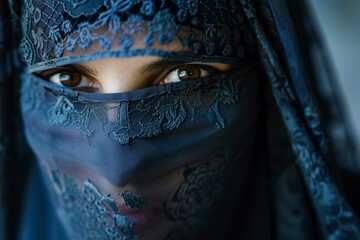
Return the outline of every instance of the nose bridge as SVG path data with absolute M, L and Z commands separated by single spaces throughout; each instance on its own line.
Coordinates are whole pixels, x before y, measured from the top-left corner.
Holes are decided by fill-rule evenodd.
M 103 103 L 103 106 L 105 106 L 106 112 L 105 111 L 106 116 L 106 120 L 107 122 L 116 123 L 118 121 L 119 107 L 122 104 L 114 102 L 112 103 Z
M 96 74 L 95 76 L 96 80 L 100 86 L 100 91 L 103 93 L 117 93 L 131 91 L 146 87 L 147 84 L 146 77 L 141 74 L 141 69 L 144 64 L 149 60 L 141 58 L 127 57 L 122 58 L 110 58 L 93 61 L 84 64 L 91 68 L 95 70 Z
M 116 65 L 110 64 L 101 68 L 98 70 L 99 74 L 98 73 L 97 79 L 100 84 L 102 93 L 116 93 L 129 91 L 136 90 L 132 88 L 134 83 L 133 76 L 133 69 L 131 68 L 127 68 L 125 64 L 120 63 Z

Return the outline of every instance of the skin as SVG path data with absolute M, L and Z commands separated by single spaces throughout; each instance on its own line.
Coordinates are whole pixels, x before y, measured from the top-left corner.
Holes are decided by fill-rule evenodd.
M 68 86 L 78 90 L 103 93 L 115 93 L 131 91 L 156 85 L 170 83 L 187 80 L 208 76 L 216 73 L 228 71 L 231 67 L 229 64 L 215 63 L 180 62 L 162 59 L 154 56 L 143 56 L 141 57 L 117 58 L 110 58 L 84 62 L 77 64 L 69 65 L 39 72 L 38 74 L 49 81 L 59 85 Z M 62 79 L 67 79 L 73 77 L 69 83 L 65 83 Z M 181 77 L 181 72 L 186 72 L 188 76 Z
M 59 67 L 39 72 L 36 73 L 46 80 L 58 85 L 70 87 L 76 90 L 83 91 L 101 93 L 114 93 L 125 92 L 153 86 L 195 79 L 212 75 L 221 72 L 229 71 L 232 65 L 217 63 L 181 62 L 163 59 L 155 56 L 142 56 L 140 57 L 116 58 L 108 58 Z M 97 170 L 85 165 L 77 165 L 74 163 L 57 162 L 55 167 L 46 166 L 45 169 L 57 169 L 61 172 L 71 177 L 81 190 L 85 179 L 89 179 L 97 188 L 101 193 L 105 195 L 109 194 L 116 202 L 118 206 L 124 205 L 124 199 L 117 194 L 125 190 L 129 190 L 145 198 L 149 203 L 148 209 L 157 209 L 154 217 L 156 221 L 146 221 L 146 227 L 138 228 L 135 222 L 134 233 L 144 239 L 162 239 L 176 226 L 173 222 L 169 221 L 161 209 L 164 202 L 168 202 L 176 190 L 184 180 L 183 174 L 185 167 L 181 167 L 149 181 L 145 181 L 141 183 L 130 182 L 122 186 L 116 186 L 112 184 L 103 176 Z M 51 178 L 50 171 L 48 176 Z

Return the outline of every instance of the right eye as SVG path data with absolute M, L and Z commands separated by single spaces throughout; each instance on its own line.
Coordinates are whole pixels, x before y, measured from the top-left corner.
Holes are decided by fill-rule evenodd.
M 52 73 L 47 75 L 46 78 L 49 82 L 51 82 L 57 85 L 71 88 L 75 90 L 82 91 L 96 92 L 100 89 L 99 88 L 95 82 L 95 81 L 90 78 L 84 74 L 74 71 L 57 71 L 59 72 Z
M 72 88 L 77 87 L 81 84 L 83 84 L 82 82 L 82 78 L 83 78 L 82 74 L 74 72 L 60 72 L 58 73 L 52 74 L 52 75 L 48 77 L 48 80 L 53 83 L 58 85 L 62 85 L 67 87 L 71 87 Z

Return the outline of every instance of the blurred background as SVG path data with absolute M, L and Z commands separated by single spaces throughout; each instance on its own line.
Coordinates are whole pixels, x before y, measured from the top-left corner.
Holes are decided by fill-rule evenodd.
M 340 92 L 343 95 L 349 114 L 351 126 L 354 130 L 353 134 L 357 141 L 359 148 L 360 140 L 360 0 L 308 0 L 318 22 L 324 40 L 336 72 L 339 80 Z

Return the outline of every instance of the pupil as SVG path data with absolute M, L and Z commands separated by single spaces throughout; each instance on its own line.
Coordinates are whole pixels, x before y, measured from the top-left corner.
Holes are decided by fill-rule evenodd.
M 183 71 L 180 72 L 179 75 L 180 78 L 186 77 L 190 77 L 192 74 L 192 72 L 183 70 Z
M 68 74 L 64 74 L 66 75 L 60 75 L 60 81 L 69 81 L 73 80 L 72 76 Z
M 179 68 L 178 72 L 178 76 L 180 80 L 184 80 L 197 78 L 201 75 L 199 67 L 194 65 L 187 65 L 189 66 L 184 66 Z

